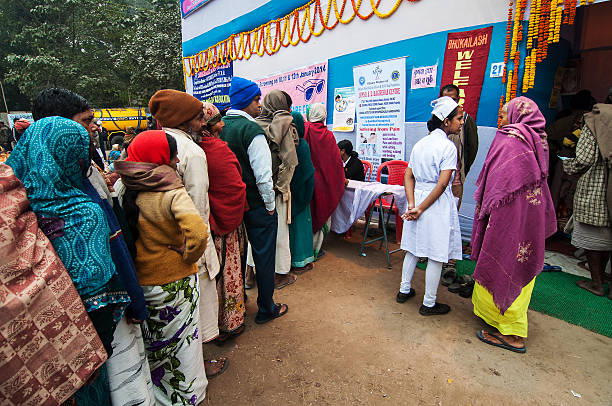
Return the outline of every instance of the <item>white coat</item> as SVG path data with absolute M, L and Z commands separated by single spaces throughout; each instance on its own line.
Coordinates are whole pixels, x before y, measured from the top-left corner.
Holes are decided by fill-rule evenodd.
M 418 257 L 425 257 L 440 262 L 446 263 L 450 259 L 461 259 L 462 255 L 461 239 L 456 199 L 452 193 L 450 181 L 443 194 L 416 220 L 410 221 L 404 220 L 401 248 Z M 409 163 L 415 179 L 415 188 L 414 193 L 416 206 L 422 203 L 437 184 L 441 171 L 446 170 L 457 170 L 457 150 L 455 146 L 447 137 L 446 133 L 440 129 L 436 129 L 427 136 L 417 142 L 412 150 Z

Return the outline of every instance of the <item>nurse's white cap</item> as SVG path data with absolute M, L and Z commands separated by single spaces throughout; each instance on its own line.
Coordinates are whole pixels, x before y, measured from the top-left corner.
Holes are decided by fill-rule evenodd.
M 439 118 L 440 120 L 444 120 L 458 105 L 452 98 L 447 96 L 443 96 L 431 102 L 431 106 L 433 107 L 432 114 Z

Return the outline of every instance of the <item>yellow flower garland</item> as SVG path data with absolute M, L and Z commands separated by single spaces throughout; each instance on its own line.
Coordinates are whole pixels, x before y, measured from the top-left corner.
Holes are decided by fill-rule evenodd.
M 254 53 L 260 56 L 276 54 L 282 47 L 295 46 L 302 42 L 307 43 L 312 36 L 320 36 L 324 31 L 333 29 L 338 23 L 348 24 L 356 18 L 367 20 L 374 15 L 380 18 L 387 18 L 396 12 L 403 0 L 394 0 L 393 6 L 387 11 L 381 11 L 380 4 L 383 0 L 369 0 L 372 11 L 365 16 L 360 13 L 363 0 L 329 0 L 323 17 L 323 7 L 320 0 L 311 0 L 304 5 L 294 10 L 285 16 L 266 23 L 252 30 L 232 35 L 228 38 L 192 56 L 183 57 L 183 69 L 186 76 L 193 76 L 196 72 L 204 71 L 235 60 L 248 60 Z M 349 1 L 353 12 L 348 18 L 344 18 L 344 12 Z M 335 23 L 328 25 L 332 8 L 336 19 Z M 315 28 L 318 19 L 320 28 Z M 413 3 L 420 0 L 407 0 Z M 342 1 L 341 7 L 337 4 Z

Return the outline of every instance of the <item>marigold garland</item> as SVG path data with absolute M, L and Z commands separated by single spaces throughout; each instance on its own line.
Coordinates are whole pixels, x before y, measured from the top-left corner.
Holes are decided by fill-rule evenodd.
M 502 77 L 502 81 L 506 93 L 500 97 L 500 112 L 504 103 L 519 95 L 518 91 L 520 82 L 520 92 L 525 93 L 534 87 L 537 62 L 541 62 L 547 58 L 549 45 L 560 41 L 560 31 L 562 25 L 573 25 L 575 21 L 576 9 L 578 5 L 578 0 L 531 0 L 527 25 L 527 36 L 523 39 L 523 31 L 524 17 L 527 6 L 527 0 L 511 0 L 509 4 L 505 51 L 504 56 L 504 73 Z M 520 49 L 524 39 L 525 45 L 524 68 L 520 70 Z M 595 0 L 579 0 L 579 6 L 590 4 Z
M 248 60 L 254 53 L 260 56 L 267 55 L 272 55 L 279 51 L 281 47 L 296 46 L 301 42 L 305 43 L 309 41 L 312 36 L 318 37 L 326 30 L 332 30 L 339 24 L 350 24 L 356 17 L 362 20 L 368 20 L 374 15 L 380 18 L 388 18 L 401 6 L 402 0 L 394 0 L 393 6 L 387 11 L 381 11 L 380 6 L 382 0 L 369 0 L 371 7 L 371 11 L 365 15 L 360 12 L 363 0 L 329 0 L 326 9 L 321 5 L 321 0 L 310 0 L 304 5 L 296 9 L 283 17 L 270 21 L 252 30 L 232 35 L 228 38 L 192 56 L 183 57 L 183 68 L 186 76 L 192 76 L 198 72 L 207 70 L 235 60 Z M 349 17 L 344 16 L 348 1 L 352 9 L 352 13 Z M 335 18 L 334 24 L 329 24 L 332 8 Z M 421 0 L 407 0 L 414 3 Z M 341 6 L 337 4 L 342 1 Z

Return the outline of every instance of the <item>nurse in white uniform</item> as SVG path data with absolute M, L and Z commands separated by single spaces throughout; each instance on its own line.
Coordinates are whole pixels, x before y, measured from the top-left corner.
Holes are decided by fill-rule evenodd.
M 408 211 L 402 216 L 404 220 L 401 247 L 406 253 L 403 265 L 401 286 L 396 300 L 401 303 L 416 295 L 411 283 L 419 256 L 428 258 L 424 299 L 418 313 L 425 316 L 443 314 L 450 312 L 450 306 L 436 302 L 437 290 L 441 275 L 442 265 L 450 259 L 461 259 L 462 250 L 456 199 L 452 193 L 450 181 L 457 166 L 457 150 L 454 144 L 447 138 L 447 134 L 457 134 L 463 126 L 463 110 L 451 97 L 444 96 L 432 102 L 432 116 L 427 125 L 430 133 L 416 144 L 412 150 L 408 167 L 405 173 L 404 182 L 408 203 Z

